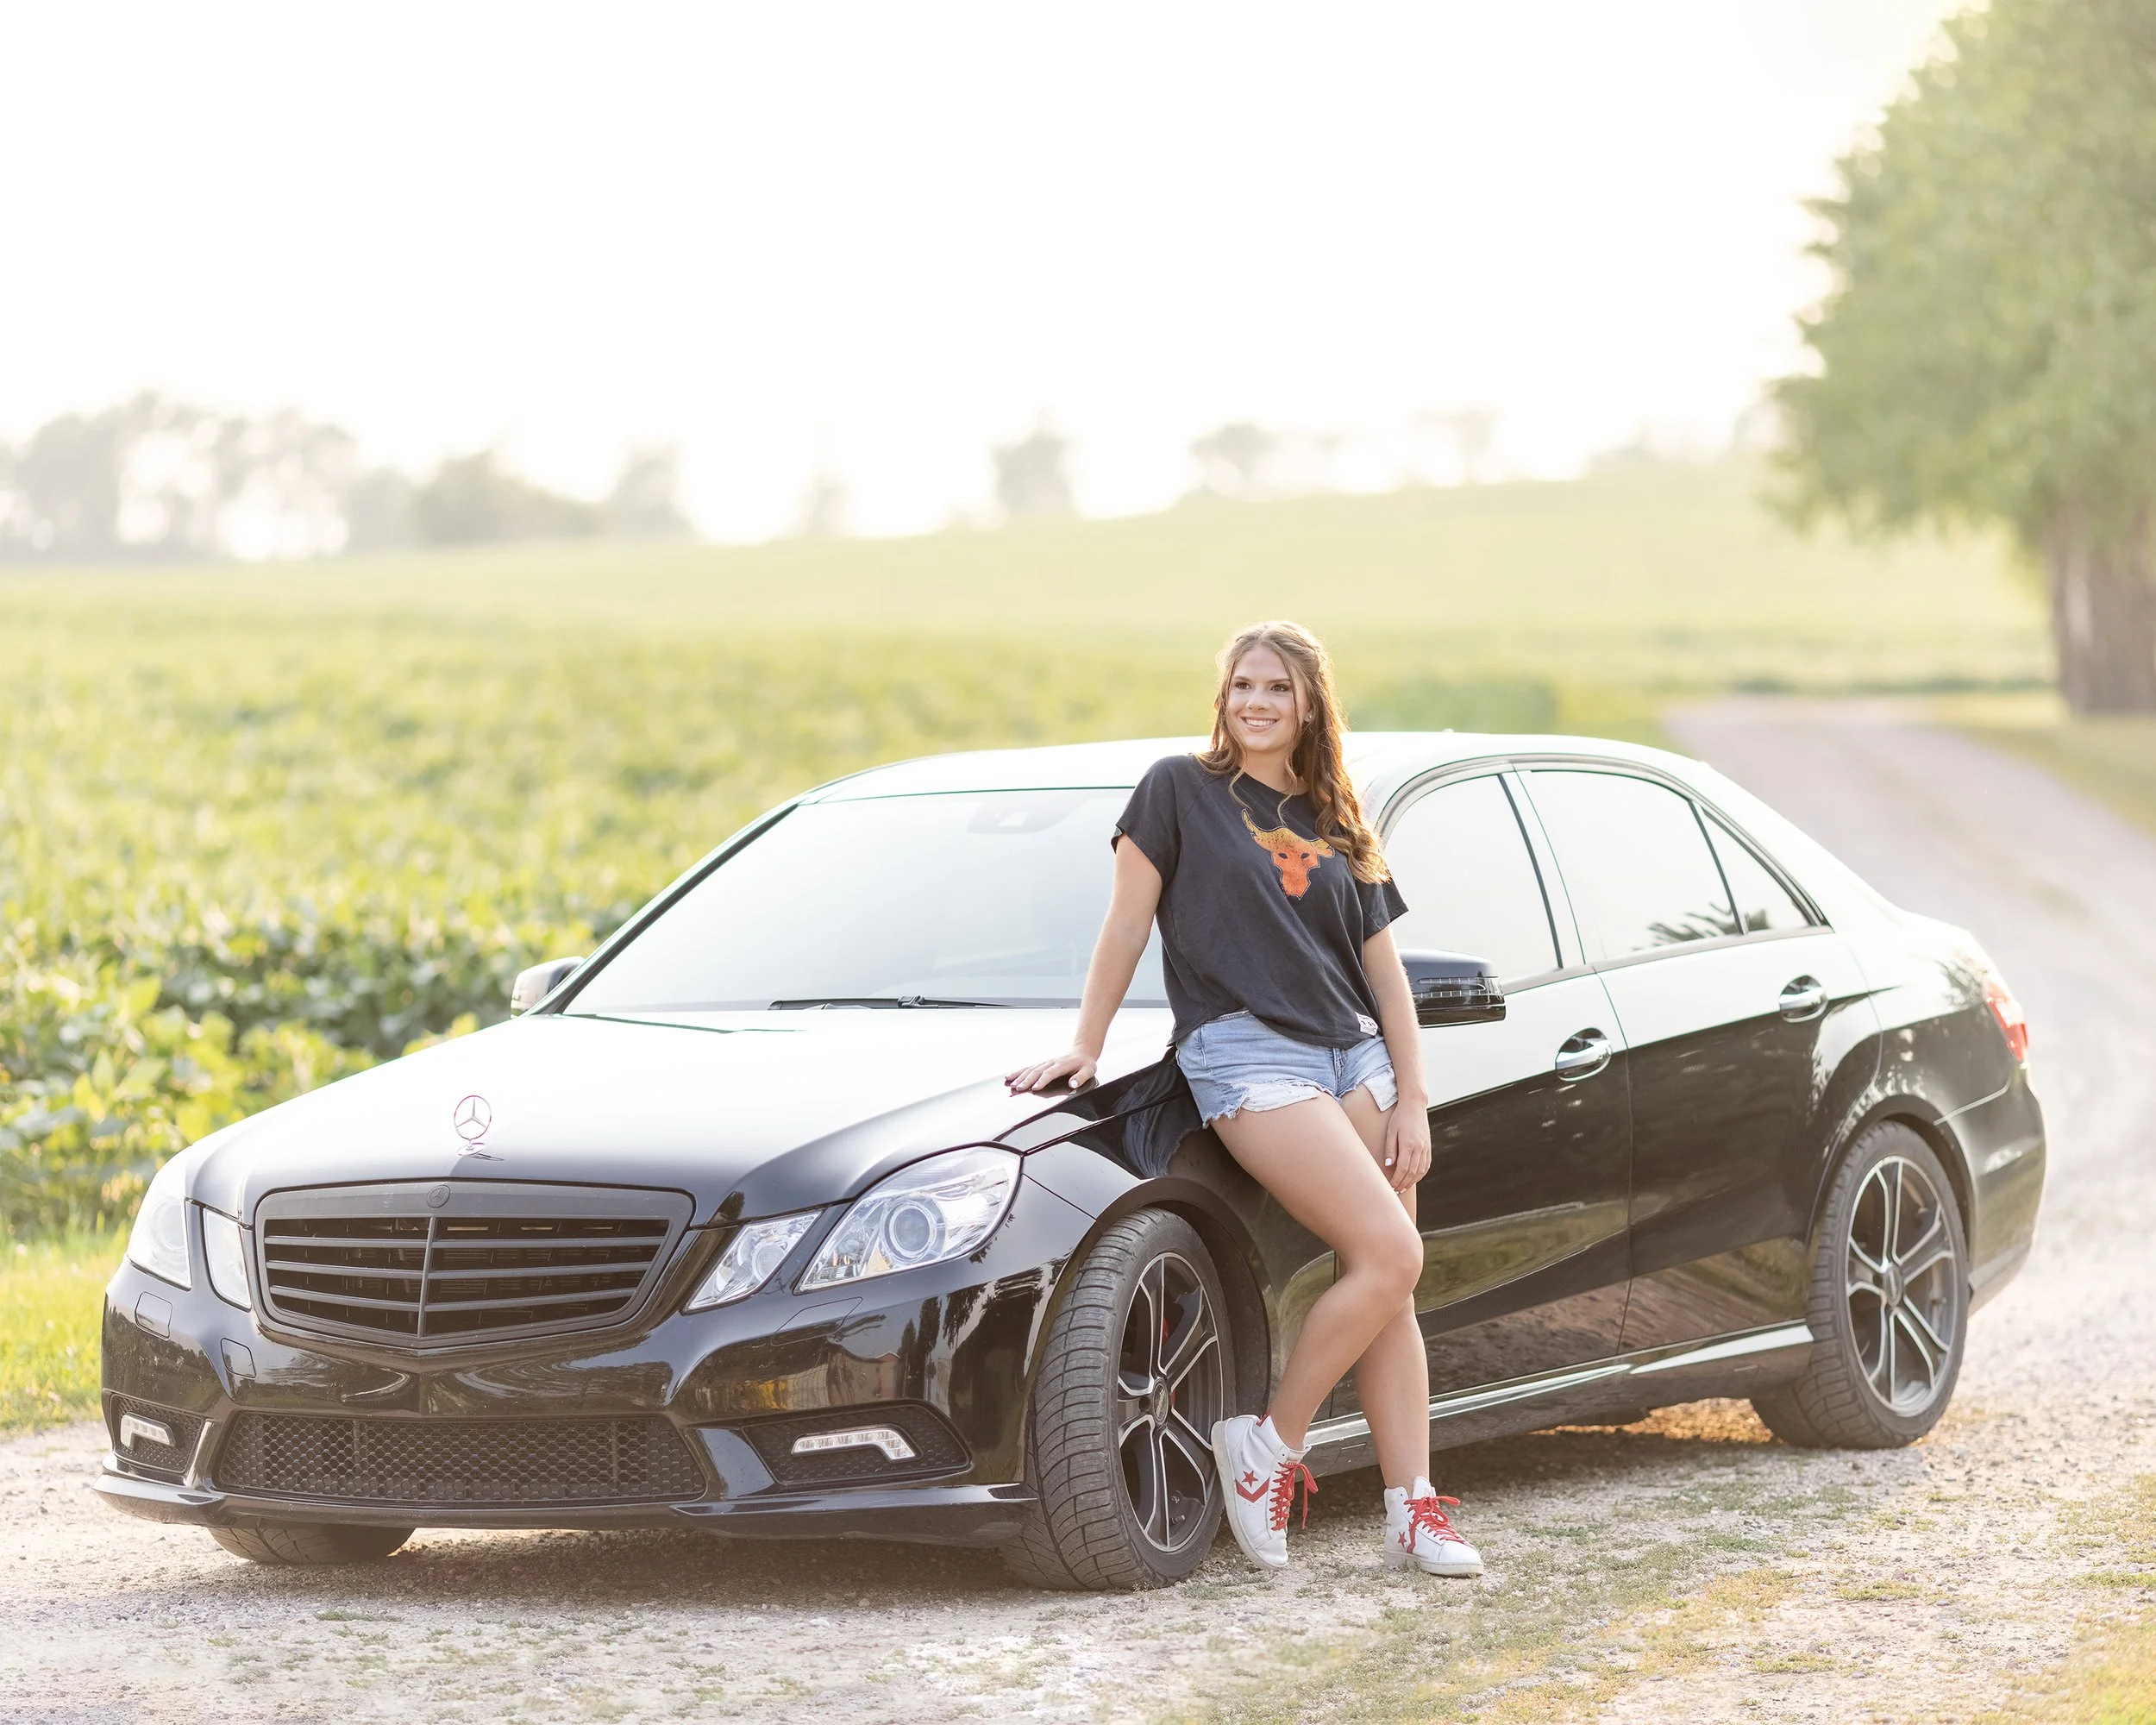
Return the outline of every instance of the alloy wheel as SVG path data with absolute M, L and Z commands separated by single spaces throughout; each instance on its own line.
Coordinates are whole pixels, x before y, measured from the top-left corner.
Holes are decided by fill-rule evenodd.
M 1897 1416 L 1920 1414 L 1937 1398 L 1952 1361 L 1957 1327 L 1957 1283 L 1961 1272 L 1943 1196 L 1924 1170 L 1903 1157 L 1889 1156 L 1867 1172 L 1851 1214 L 1847 1251 L 1846 1298 L 1860 1368 L 1877 1398 Z
M 1118 1358 L 1115 1400 L 1116 1440 L 1128 1499 L 1135 1521 L 1149 1544 L 1163 1552 L 1178 1550 L 1204 1525 L 1217 1487 L 1210 1439 L 1212 1425 L 1227 1414 L 1219 1320 L 1197 1270 L 1178 1252 L 1164 1251 L 1150 1259 L 1140 1276 L 1125 1320 Z

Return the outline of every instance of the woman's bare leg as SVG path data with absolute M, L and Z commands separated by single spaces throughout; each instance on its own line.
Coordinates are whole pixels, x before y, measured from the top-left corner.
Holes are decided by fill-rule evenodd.
M 1426 1345 L 1415 1317 L 1411 1292 L 1356 1363 L 1354 1371 L 1363 1414 L 1370 1429 L 1386 1485 L 1411 1490 L 1416 1479 L 1429 1477 L 1429 1389 Z M 1385 1131 L 1391 1111 L 1379 1109 L 1369 1089 L 1359 1087 L 1342 1101 L 1342 1107 L 1376 1166 L 1382 1166 Z M 1397 1195 L 1412 1226 L 1416 1208 L 1415 1187 Z
M 1371 1350 L 1372 1343 L 1401 1320 L 1422 1270 L 1421 1240 L 1355 1125 L 1338 1101 L 1322 1096 L 1275 1110 L 1245 1111 L 1215 1121 L 1214 1129 L 1238 1164 L 1271 1193 L 1294 1218 L 1333 1249 L 1339 1265 L 1337 1279 L 1310 1308 L 1270 1406 L 1275 1428 L 1291 1447 L 1302 1447 L 1311 1421 L 1337 1383 Z M 1387 1346 L 1377 1367 L 1383 1394 L 1400 1400 L 1408 1367 L 1401 1340 Z M 1418 1408 L 1426 1456 L 1426 1394 Z M 1390 1447 L 1403 1449 L 1397 1433 Z M 1422 1361 L 1418 1338 L 1414 1363 Z

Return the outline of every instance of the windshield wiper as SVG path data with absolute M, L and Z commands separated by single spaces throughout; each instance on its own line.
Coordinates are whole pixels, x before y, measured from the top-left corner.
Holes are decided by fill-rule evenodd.
M 883 996 L 824 997 L 772 1001 L 770 1010 L 810 1010 L 832 1008 L 910 1009 L 1006 1008 L 1004 1002 L 951 999 L 940 999 L 915 994 L 895 997 Z

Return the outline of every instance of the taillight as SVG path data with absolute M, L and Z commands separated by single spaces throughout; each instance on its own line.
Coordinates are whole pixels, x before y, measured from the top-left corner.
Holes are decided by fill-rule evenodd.
M 2022 1009 L 2002 980 L 1994 973 L 1986 976 L 1984 985 L 1985 1000 L 1999 1026 L 2017 1063 L 2026 1065 L 2028 1058 L 2029 1028 Z

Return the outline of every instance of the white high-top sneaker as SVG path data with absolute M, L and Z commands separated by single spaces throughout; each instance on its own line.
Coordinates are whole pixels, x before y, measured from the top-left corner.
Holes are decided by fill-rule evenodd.
M 1453 1578 L 1474 1578 L 1484 1572 L 1479 1553 L 1451 1526 L 1442 1506 L 1459 1507 L 1458 1499 L 1436 1495 L 1428 1481 L 1418 1477 L 1412 1491 L 1392 1487 L 1384 1492 L 1386 1519 L 1386 1556 L 1388 1566 L 1395 1569 L 1417 1568 L 1428 1574 Z
M 1317 1490 L 1301 1459 L 1302 1452 L 1289 1450 L 1267 1420 L 1239 1414 L 1213 1425 L 1212 1444 L 1223 1482 L 1226 1518 L 1238 1544 L 1251 1561 L 1271 1570 L 1284 1567 L 1287 1561 L 1286 1528 L 1290 1503 L 1298 1476 L 1305 1487 L 1305 1518 L 1308 1496 Z

